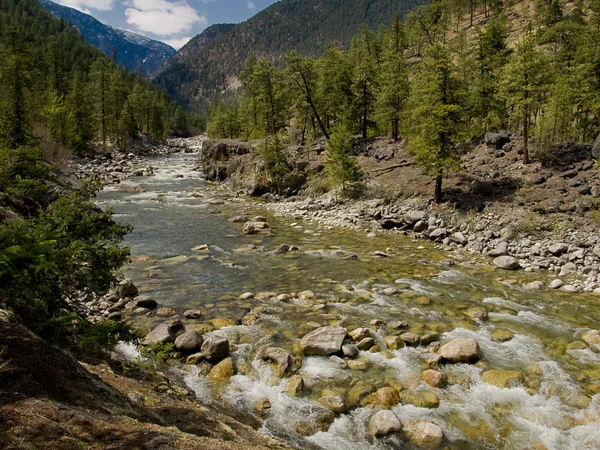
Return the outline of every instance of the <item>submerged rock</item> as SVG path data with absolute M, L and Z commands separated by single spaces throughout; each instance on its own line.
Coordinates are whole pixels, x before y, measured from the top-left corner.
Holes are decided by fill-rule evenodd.
M 209 378 L 216 381 L 225 381 L 232 377 L 235 373 L 233 361 L 232 357 L 228 357 L 213 367 L 209 373 Z
M 158 304 L 155 300 L 148 296 L 139 296 L 134 298 L 134 301 L 135 307 L 147 309 L 152 309 L 156 308 Z
M 291 371 L 293 363 L 292 357 L 291 353 L 281 348 L 275 347 L 269 347 L 260 352 L 260 359 L 267 362 L 272 362 L 277 366 L 280 377 L 287 373 Z
M 304 381 L 302 377 L 298 375 L 294 375 L 296 376 L 291 377 L 286 384 L 288 394 L 292 397 L 299 397 L 302 395 L 304 388 Z
M 343 342 L 347 335 L 346 329 L 338 325 L 318 328 L 304 336 L 299 343 L 304 355 L 328 356 L 340 352 Z
M 189 319 L 198 319 L 202 317 L 203 313 L 199 310 L 188 310 L 183 313 L 184 318 Z
M 499 328 L 497 328 L 492 331 L 492 337 L 496 340 L 500 342 L 505 342 L 510 340 L 513 339 L 514 335 L 515 334 L 511 331 L 506 329 Z
M 441 346 L 439 353 L 443 360 L 453 363 L 470 363 L 478 361 L 480 358 L 480 350 L 478 342 L 476 340 L 469 338 L 459 338 Z
M 245 222 L 243 229 L 243 233 L 246 235 L 251 235 L 262 234 L 270 232 L 270 229 L 267 223 L 263 222 Z
M 333 412 L 340 414 L 346 412 L 347 408 L 343 399 L 340 396 L 328 395 L 322 397 L 318 399 L 318 402 Z
M 524 375 L 519 371 L 488 370 L 482 374 L 482 379 L 487 383 L 502 388 L 507 388 L 524 382 Z
M 422 380 L 426 382 L 429 385 L 435 388 L 439 388 L 444 387 L 447 383 L 447 377 L 444 373 L 434 370 L 429 369 L 422 372 L 421 376 Z
M 384 387 L 379 389 L 375 392 L 374 399 L 374 404 L 381 407 L 388 409 L 399 404 L 400 402 L 400 397 L 399 393 L 397 389 L 393 387 Z
M 437 408 L 440 402 L 439 398 L 436 394 L 432 392 L 422 391 L 414 392 L 404 391 L 400 393 L 400 399 L 403 404 L 410 404 L 422 408 Z
M 395 413 L 389 410 L 384 410 L 378 412 L 372 416 L 369 422 L 369 434 L 374 437 L 386 436 L 390 434 L 398 432 L 402 430 L 402 425 L 399 419 Z

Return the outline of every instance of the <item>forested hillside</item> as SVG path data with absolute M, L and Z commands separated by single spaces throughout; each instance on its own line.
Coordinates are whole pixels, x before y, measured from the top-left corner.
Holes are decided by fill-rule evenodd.
M 108 57 L 114 57 L 118 64 L 131 71 L 137 71 L 149 75 L 153 73 L 170 57 L 176 53 L 174 49 L 165 43 L 153 40 L 135 33 L 114 28 L 103 24 L 91 16 L 72 8 L 55 3 L 49 0 L 40 0 L 40 3 L 56 17 L 64 19 L 76 28 L 87 42 L 98 48 Z
M 213 103 L 209 131 L 212 136 L 251 138 L 266 138 L 269 160 L 281 161 L 278 147 L 289 138 L 289 129 L 304 143 L 308 137 L 323 136 L 328 139 L 333 177 L 338 181 L 356 181 L 357 173 L 350 158 L 347 136 L 358 133 L 365 137 L 389 134 L 394 139 L 405 135 L 417 163 L 436 180 L 435 199 L 441 200 L 442 178 L 447 171 L 458 168 L 459 156 L 473 139 L 481 139 L 486 132 L 508 129 L 524 134 L 523 161 L 529 163 L 534 149 L 538 159 L 544 158 L 544 149 L 557 142 L 589 142 L 594 140 L 600 127 L 600 1 L 563 3 L 559 0 L 528 2 L 471 2 L 471 6 L 452 0 L 438 0 L 411 13 L 404 24 L 399 19 L 375 33 L 366 27 L 354 38 L 348 51 L 332 43 L 319 58 L 301 56 L 294 51 L 286 56 L 286 69 L 280 69 L 268 58 L 249 58 L 240 75 L 241 93 Z
M 64 175 L 57 171 L 58 165 L 72 154 L 89 155 L 96 148 L 127 151 L 142 131 L 161 141 L 170 133 L 187 133 L 187 116 L 167 95 L 139 76 L 125 71 L 84 40 L 77 31 L 63 20 L 56 19 L 35 0 L 5 0 L 0 3 L 0 306 L 12 309 L 26 325 L 44 337 L 58 344 L 78 346 L 107 342 L 128 329 L 125 325 L 109 321 L 96 328 L 74 312 L 67 300 L 87 292 L 106 290 L 113 277 L 113 271 L 128 259 L 128 250 L 117 245 L 129 228 L 112 223 L 110 214 L 98 210 L 90 199 L 98 187 L 87 182 L 78 190 L 66 189 Z
M 429 2 L 424 0 L 284 0 L 273 5 L 243 23 L 229 29 L 225 26 L 212 27 L 192 40 L 158 72 L 155 81 L 181 102 L 188 105 L 193 109 L 199 109 L 211 95 L 222 91 L 234 82 L 248 56 L 264 57 L 280 65 L 284 54 L 294 49 L 304 55 L 316 55 L 322 52 L 329 41 L 337 40 L 346 48 L 363 23 L 374 29 L 389 21 L 397 11 L 402 16 L 417 6 Z

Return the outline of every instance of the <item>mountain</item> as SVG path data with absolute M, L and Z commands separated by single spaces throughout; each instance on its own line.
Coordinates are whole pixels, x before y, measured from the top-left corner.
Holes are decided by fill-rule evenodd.
M 86 41 L 98 48 L 107 56 L 112 56 L 113 48 L 116 53 L 116 62 L 130 70 L 135 70 L 142 64 L 146 75 L 154 73 L 165 61 L 177 52 L 168 45 L 131 32 L 122 30 L 103 24 L 91 16 L 72 8 L 60 5 L 49 0 L 40 0 L 41 4 L 56 17 L 61 18 L 71 23 L 81 34 Z
M 303 54 L 316 55 L 322 52 L 328 42 L 336 40 L 346 47 L 359 31 L 363 23 L 374 29 L 383 24 L 390 24 L 396 11 L 402 16 L 420 5 L 430 2 L 426 0 L 283 0 L 272 5 L 241 24 L 235 25 L 217 25 L 207 29 L 187 44 L 156 73 L 155 82 L 166 89 L 174 98 L 193 109 L 198 109 L 206 98 L 225 89 L 236 81 L 246 59 L 251 55 L 268 58 L 277 61 L 293 49 Z

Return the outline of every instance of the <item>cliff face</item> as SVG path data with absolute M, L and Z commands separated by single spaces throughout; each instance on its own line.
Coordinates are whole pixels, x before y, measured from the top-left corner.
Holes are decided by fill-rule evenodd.
M 104 364 L 98 366 L 82 364 L 66 353 L 50 346 L 19 325 L 8 322 L 0 309 L 0 427 L 0 449 L 63 449 L 86 448 L 124 449 L 258 450 L 262 449 L 285 450 L 289 447 L 264 436 L 247 426 L 217 411 L 214 406 L 205 407 L 198 404 L 191 393 L 160 373 L 155 373 L 151 380 L 141 381 L 119 375 Z

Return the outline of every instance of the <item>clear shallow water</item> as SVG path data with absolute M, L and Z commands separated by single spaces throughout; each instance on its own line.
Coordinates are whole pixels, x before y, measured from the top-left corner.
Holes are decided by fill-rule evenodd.
M 203 319 L 185 324 L 209 329 L 230 324 L 222 330 L 237 347 L 234 356 L 240 372 L 227 384 L 212 384 L 199 376 L 197 368 L 183 368 L 187 382 L 203 400 L 223 401 L 242 412 L 255 415 L 254 402 L 267 396 L 273 406 L 262 422 L 262 430 L 302 448 L 355 449 L 412 448 L 395 440 L 372 441 L 365 430 L 373 409 L 358 405 L 336 419 L 330 427 L 305 439 L 295 432 L 298 422 L 313 423 L 324 411 L 315 400 L 325 388 L 349 400 L 352 389 L 361 383 L 373 389 L 390 385 L 410 391 L 433 391 L 440 397 L 440 407 L 431 410 L 402 404 L 393 409 L 401 419 L 428 418 L 443 427 L 449 448 L 564 449 L 600 449 L 600 398 L 589 386 L 600 381 L 600 354 L 589 349 L 567 348 L 588 329 L 600 327 L 600 297 L 593 295 L 576 295 L 553 291 L 528 292 L 522 285 L 535 279 L 548 281 L 544 274 L 499 273 L 488 267 L 446 266 L 448 255 L 424 243 L 388 234 L 371 240 L 362 233 L 340 229 L 330 230 L 315 224 L 274 217 L 257 202 L 229 197 L 212 186 L 206 186 L 195 170 L 196 155 L 180 154 L 153 160 L 156 176 L 136 179 L 147 192 L 130 194 L 108 188 L 97 197 L 102 206 L 114 209 L 116 219 L 135 227 L 127 242 L 132 248 L 133 263 L 123 271 L 146 293 L 179 313 L 195 307 L 203 311 Z M 421 335 L 433 332 L 441 334 L 442 342 L 457 337 L 473 337 L 479 342 L 485 359 L 476 366 L 441 366 L 450 379 L 449 388 L 432 389 L 419 380 L 423 362 L 420 349 L 407 348 L 379 353 L 360 352 L 364 371 L 340 367 L 338 362 L 319 357 L 304 358 L 300 372 L 307 386 L 303 398 L 290 398 L 285 392 L 286 379 L 273 379 L 269 367 L 254 358 L 261 348 L 275 345 L 292 351 L 296 340 L 318 326 L 340 323 L 349 329 L 370 325 L 380 346 L 385 349 L 382 337 L 390 332 L 369 324 L 374 319 L 408 321 L 410 330 Z M 522 371 L 525 384 L 503 389 L 484 383 L 480 374 L 485 368 Z M 243 236 L 242 225 L 227 220 L 239 214 L 266 216 L 275 236 Z M 279 301 L 237 300 L 243 292 L 289 294 L 311 289 L 317 299 Z M 468 318 L 464 311 L 473 306 L 483 306 L 490 311 L 490 319 L 479 323 Z M 511 330 L 516 336 L 505 344 L 496 341 L 492 334 L 496 327 Z M 164 319 L 142 315 L 132 317 L 140 327 L 149 327 Z M 283 255 L 274 252 L 282 244 L 296 245 L 301 250 Z M 245 327 L 240 321 L 252 314 L 259 320 Z M 374 251 L 387 251 L 389 258 L 373 257 Z M 192 251 L 204 243 L 209 250 Z M 357 261 L 343 259 L 355 253 Z M 228 319 L 218 325 L 212 319 Z

